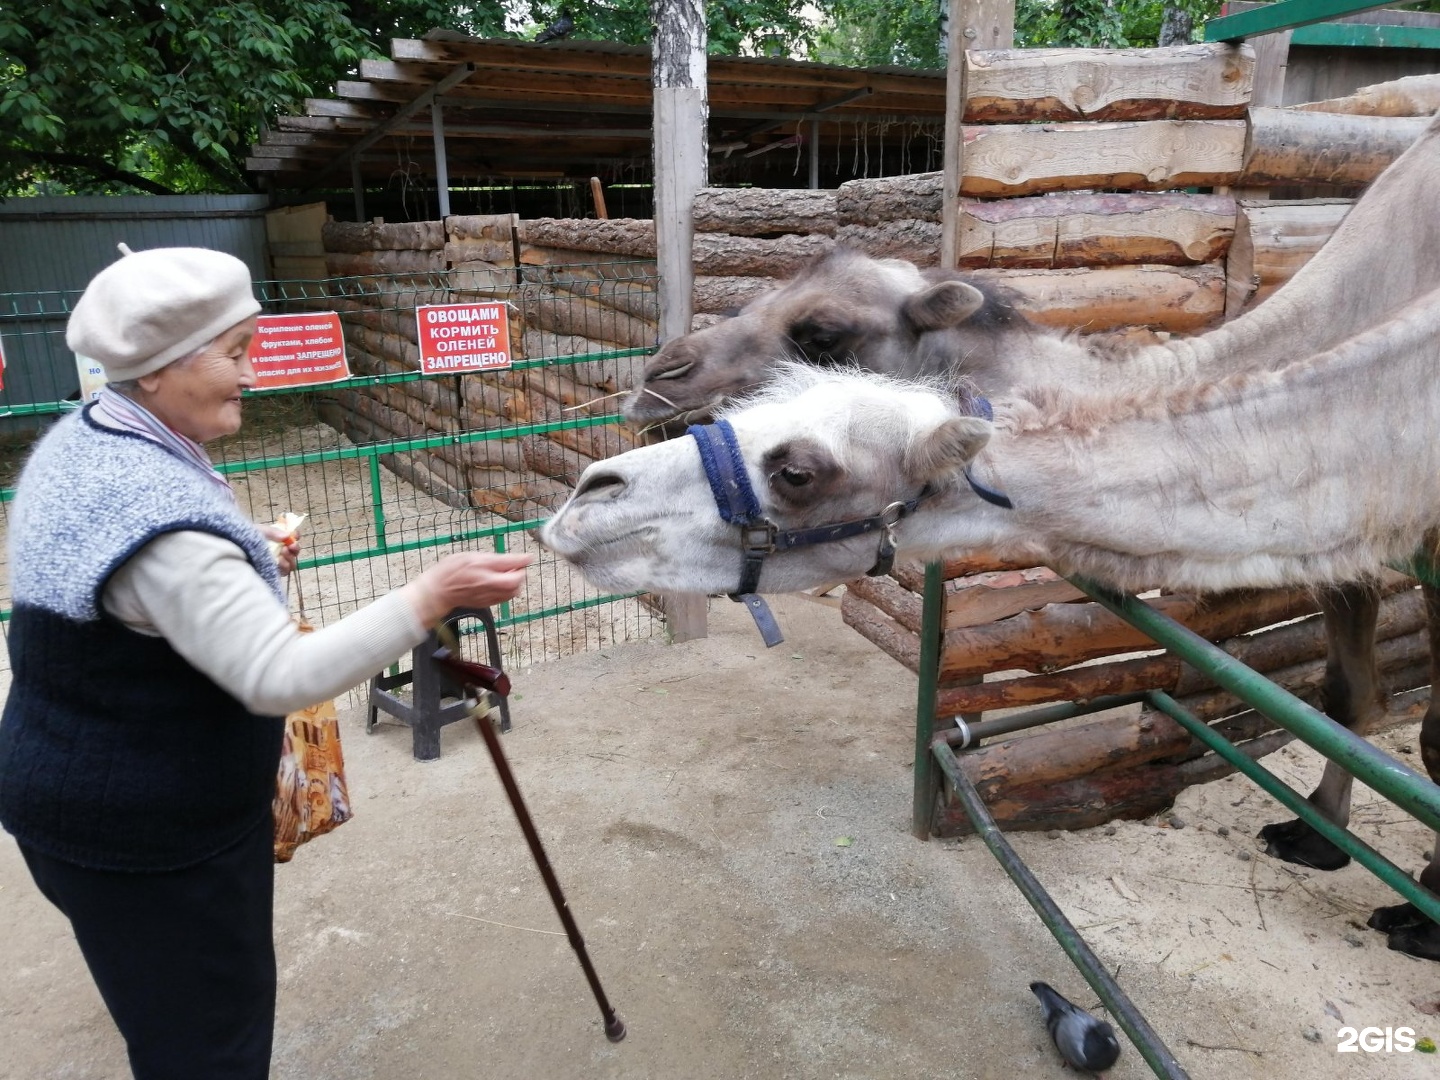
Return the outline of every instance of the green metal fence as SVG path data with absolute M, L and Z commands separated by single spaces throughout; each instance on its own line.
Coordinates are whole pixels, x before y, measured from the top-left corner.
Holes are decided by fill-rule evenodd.
M 1349 831 L 1328 821 L 1307 799 L 1161 690 L 1036 709 L 989 722 L 937 730 L 935 724 L 938 670 L 945 604 L 943 569 L 938 562 L 926 567 L 922 620 L 912 826 L 917 836 L 930 835 L 942 775 L 948 780 L 965 815 L 1093 989 L 1108 1008 L 1157 1077 L 1180 1080 L 1188 1075 L 1005 839 L 960 764 L 957 749 L 975 748 L 983 738 L 1140 701 L 1172 717 L 1200 743 L 1250 779 L 1430 918 L 1440 923 L 1440 899 L 1389 859 Z M 1432 829 L 1440 830 L 1440 787 L 1252 670 L 1214 644 L 1136 598 L 1081 578 L 1070 579 L 1079 589 L 1330 760 L 1338 762 L 1358 780 Z M 1434 565 L 1420 559 L 1409 570 L 1434 582 Z
M 633 263 L 257 283 L 266 313 L 329 310 L 340 312 L 352 378 L 304 390 L 264 390 L 248 395 L 242 432 L 208 447 L 219 470 L 229 477 L 242 507 L 263 522 L 287 510 L 308 514 L 292 604 L 318 625 L 338 619 L 455 550 L 529 550 L 538 555 L 522 594 L 496 612 L 510 667 L 661 633 L 664 623 L 643 597 L 602 594 L 537 547 L 528 535 L 558 504 L 583 464 L 632 445 L 619 423 L 617 397 L 653 347 L 644 340 L 654 300 L 654 263 Z M 30 444 L 56 417 L 79 406 L 76 360 L 63 341 L 64 322 L 78 293 L 0 294 L 0 340 L 7 362 L 0 399 L 0 505 L 6 525 L 15 478 Z M 416 305 L 481 300 L 508 305 L 515 362 L 508 371 L 461 375 L 421 376 L 413 360 Z M 0 625 L 10 615 L 7 573 L 0 587 Z

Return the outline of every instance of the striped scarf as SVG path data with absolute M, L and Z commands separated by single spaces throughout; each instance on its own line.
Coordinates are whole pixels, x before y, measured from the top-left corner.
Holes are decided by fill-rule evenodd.
M 146 408 L 107 385 L 101 391 L 91 409 L 91 418 L 106 426 L 138 435 L 156 443 L 181 460 L 192 466 L 225 491 L 232 501 L 235 497 L 231 485 L 222 474 L 218 472 L 201 444 L 182 435 L 165 424 Z

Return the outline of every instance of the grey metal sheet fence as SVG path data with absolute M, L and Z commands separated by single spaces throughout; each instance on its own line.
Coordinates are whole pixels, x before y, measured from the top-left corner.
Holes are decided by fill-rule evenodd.
M 535 546 L 528 533 L 556 507 L 586 463 L 634 445 L 619 423 L 615 397 L 651 349 L 600 347 L 582 336 L 535 332 L 515 335 L 521 358 L 508 371 L 421 377 L 413 362 L 415 305 L 481 297 L 506 303 L 517 327 L 552 324 L 555 304 L 585 304 L 591 321 L 653 299 L 653 263 L 574 268 L 544 267 L 543 275 L 462 273 L 258 283 L 267 312 L 337 310 L 345 331 L 351 379 L 307 390 L 269 390 L 250 395 L 242 432 L 208 447 L 219 468 L 229 476 L 242 506 L 261 522 L 288 510 L 308 514 L 295 607 L 302 601 L 310 621 L 322 625 L 395 588 L 451 550 L 532 550 L 538 555 L 523 593 L 497 612 L 510 666 L 659 634 L 664 625 L 647 598 L 605 596 Z M 63 344 L 63 320 L 78 292 L 0 295 L 0 331 L 10 362 L 0 396 L 0 419 L 42 428 L 79 403 L 62 399 L 78 387 L 74 356 Z M 0 438 L 0 507 L 6 523 L 16 475 L 36 432 L 14 427 Z M 0 589 L 0 623 L 9 623 L 8 573 Z M 584 328 L 584 317 L 567 311 L 564 323 Z
M 63 330 L 68 304 L 95 274 L 118 257 L 117 244 L 123 242 L 135 250 L 166 246 L 199 246 L 231 253 L 246 263 L 257 281 L 270 277 L 264 216 L 269 201 L 267 196 L 80 196 L 13 198 L 0 202 L 0 294 L 8 294 L 4 315 L 13 332 L 16 319 L 28 323 L 27 331 L 6 335 L 6 356 L 11 368 L 4 378 L 7 402 L 38 402 L 60 400 L 76 389 L 72 361 L 56 352 L 51 370 L 43 365 L 44 352 L 33 349 L 36 340 Z

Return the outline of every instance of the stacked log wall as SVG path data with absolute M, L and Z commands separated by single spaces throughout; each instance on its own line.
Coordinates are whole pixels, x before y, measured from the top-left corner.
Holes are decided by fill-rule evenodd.
M 654 336 L 654 264 L 645 262 L 643 235 L 650 223 L 615 222 L 601 242 L 564 237 L 570 222 L 520 222 L 507 215 L 452 216 L 443 221 L 395 224 L 327 222 L 321 234 L 332 295 L 307 303 L 340 311 L 351 371 L 357 375 L 393 375 L 420 370 L 416 306 L 439 303 L 501 302 L 508 311 L 512 356 L 517 360 L 558 358 L 650 347 Z M 598 358 L 544 368 L 474 373 L 320 392 L 319 412 L 324 420 L 358 443 L 422 438 L 459 432 L 500 431 L 520 425 L 558 422 L 584 415 L 631 381 L 632 359 Z M 383 454 L 382 464 L 432 497 L 458 509 L 478 510 L 516 521 L 550 514 L 589 462 L 634 446 L 629 435 L 607 424 Z
M 1255 758 L 1286 745 L 1291 736 L 1101 606 L 1048 569 L 982 555 L 946 563 L 944 620 L 934 721 L 938 732 L 952 726 L 954 718 L 1008 709 L 1164 690 Z M 1008 829 L 1084 828 L 1119 817 L 1144 817 L 1166 808 L 1183 787 L 1225 775 L 1231 768 L 1162 713 L 1135 706 L 1088 720 L 994 741 L 959 758 L 1001 825 Z M 1151 593 L 1144 600 L 1313 705 L 1324 677 L 1326 644 L 1322 617 L 1312 590 L 1261 590 L 1206 596 Z M 1384 727 L 1420 719 L 1427 699 L 1411 692 L 1429 683 L 1424 603 L 1415 582 L 1398 574 L 1383 579 L 1376 654 L 1390 693 Z M 901 564 L 891 576 L 849 583 L 840 605 L 844 621 L 918 675 L 924 567 Z M 935 821 L 940 835 L 957 835 L 970 829 L 947 784 L 940 794 Z
M 1227 186 L 1278 187 L 1329 179 L 1354 192 L 1406 150 L 1428 119 L 1310 115 L 1318 110 L 1254 110 L 1242 132 L 1216 120 L 1204 126 L 1132 113 L 1132 122 L 967 131 L 959 267 L 1010 287 L 1037 322 L 1079 331 L 1135 327 L 1188 332 L 1233 316 L 1269 297 L 1315 254 L 1343 219 L 1354 197 L 1302 200 L 1232 199 Z M 980 558 L 947 565 L 945 623 L 934 720 L 941 731 L 956 717 L 1164 689 L 1255 759 L 1286 744 L 1291 736 L 1044 568 Z M 1167 807 L 1182 788 L 1224 775 L 1233 769 L 1162 713 L 1135 706 L 1094 719 L 999 740 L 960 757 L 999 823 L 1011 829 L 1082 828 L 1119 817 L 1143 817 Z M 1274 591 L 1210 597 L 1159 595 L 1147 600 L 1301 698 L 1317 704 L 1325 667 L 1324 623 L 1310 591 Z M 939 265 L 943 175 L 931 174 L 847 183 L 838 191 L 836 241 L 881 256 Z M 1429 678 L 1424 609 L 1414 582 L 1397 577 L 1385 583 L 1376 649 L 1388 692 L 1386 726 L 1419 719 L 1425 708 Z M 919 566 L 849 584 L 840 607 L 847 623 L 918 674 L 923 580 Z M 1359 103 L 1413 101 L 1429 105 L 1434 88 L 1381 86 L 1335 104 L 1339 113 L 1364 112 Z M 969 820 L 943 785 L 934 820 L 942 836 L 969 832 Z M 1196 181 L 1201 160 L 1211 161 L 1213 194 L 1156 190 Z M 1105 161 L 1113 172 L 1084 163 L 1079 148 Z M 1075 191 L 1089 185 L 1129 191 Z

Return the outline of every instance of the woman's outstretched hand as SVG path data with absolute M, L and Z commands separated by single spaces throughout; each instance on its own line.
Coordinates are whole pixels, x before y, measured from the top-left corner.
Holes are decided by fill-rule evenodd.
M 489 607 L 514 597 L 523 587 L 526 568 L 533 562 L 533 556 L 525 553 L 505 554 L 463 552 L 448 556 L 401 588 L 418 617 L 427 629 L 438 625 L 452 610 L 462 607 Z
M 278 523 L 258 524 L 259 530 L 266 540 L 272 542 L 272 547 L 279 569 L 279 573 L 283 576 L 292 573 L 297 566 L 300 543 L 292 531 Z

